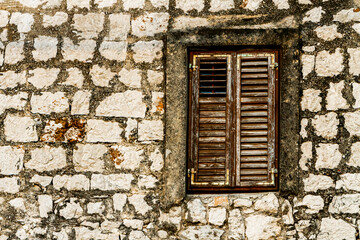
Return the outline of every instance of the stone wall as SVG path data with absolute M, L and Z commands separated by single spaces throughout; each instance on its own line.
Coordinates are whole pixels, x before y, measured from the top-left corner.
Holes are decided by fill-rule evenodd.
M 354 240 L 359 238 L 360 210 L 360 16 L 359 1 L 319 0 L 0 0 L 0 236 L 0 240 L 11 239 L 140 239 L 287 239 Z M 301 75 L 299 82 L 301 100 L 291 105 L 291 96 L 280 100 L 288 116 L 300 109 L 300 118 L 292 123 L 298 130 L 300 154 L 297 160 L 300 171 L 293 180 L 299 183 L 296 192 L 208 195 L 188 195 L 177 201 L 164 203 L 164 196 L 174 194 L 166 183 L 166 178 L 172 171 L 167 162 L 177 156 L 165 146 L 165 129 L 177 129 L 165 121 L 165 99 L 172 99 L 165 93 L 171 79 L 166 80 L 167 34 L 193 33 L 196 42 L 196 33 L 203 31 L 215 31 L 226 45 L 232 45 L 231 40 L 220 36 L 227 31 L 250 32 L 260 30 L 297 29 L 299 33 L 299 46 L 293 55 L 298 55 L 300 67 L 290 70 Z M 280 161 L 288 161 L 286 155 Z

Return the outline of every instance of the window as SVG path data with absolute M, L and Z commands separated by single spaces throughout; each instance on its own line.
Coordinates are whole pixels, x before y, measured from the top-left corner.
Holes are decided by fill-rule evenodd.
M 279 78 L 278 69 L 279 51 L 271 49 L 244 49 L 237 51 L 189 51 L 189 74 L 188 141 L 187 186 L 189 192 L 203 192 L 222 191 L 231 192 L 276 190 L 278 186 L 278 134 Z

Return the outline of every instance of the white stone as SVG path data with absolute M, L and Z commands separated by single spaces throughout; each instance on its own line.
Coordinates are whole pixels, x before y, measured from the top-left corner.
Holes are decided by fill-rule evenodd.
M 321 222 L 320 231 L 318 235 L 317 236 L 317 240 L 337 240 L 342 239 L 351 240 L 355 240 L 356 238 L 355 236 L 356 232 L 355 228 L 343 220 L 341 219 L 327 218 L 323 218 Z
M 352 74 L 358 76 L 360 75 L 360 47 L 356 48 L 348 48 L 347 51 L 348 52 L 350 56 L 349 61 L 349 70 L 350 74 Z
M 303 111 L 308 110 L 312 112 L 316 112 L 321 111 L 321 104 L 322 98 L 320 97 L 321 91 L 319 90 L 314 89 L 310 88 L 303 91 L 303 95 L 301 103 L 301 107 Z
M 307 171 L 309 170 L 307 164 L 310 164 L 311 159 L 313 158 L 312 151 L 312 142 L 308 141 L 310 142 L 306 142 L 302 143 L 301 148 L 301 153 L 302 151 L 301 157 L 299 161 L 299 165 L 302 170 Z
M 306 128 L 308 126 L 309 122 L 309 120 L 305 118 L 304 117 L 301 121 L 301 127 L 300 134 L 302 138 L 307 138 L 308 136 L 308 134 Z
M 19 192 L 20 188 L 19 182 L 19 178 L 17 177 L 7 177 L 3 178 L 0 178 L 0 192 L 11 193 L 13 194 Z
M 15 64 L 24 59 L 25 57 L 23 53 L 24 43 L 24 41 L 18 41 L 16 42 L 11 42 L 6 45 L 5 52 L 5 57 L 4 62 L 7 64 Z
M 9 204 L 13 207 L 18 210 L 26 211 L 26 208 L 24 203 L 24 199 L 22 198 L 16 198 L 12 199 L 10 202 L 9 200 Z
M 5 137 L 7 141 L 20 142 L 33 142 L 38 140 L 38 138 L 36 130 L 35 121 L 30 117 L 22 117 L 14 115 L 7 115 L 4 121 L 4 131 Z
M 305 13 L 305 17 L 303 19 L 303 23 L 308 22 L 313 22 L 315 23 L 320 22 L 322 15 L 322 14 L 326 12 L 322 10 L 322 7 L 317 7 L 310 10 Z
M 48 176 L 41 176 L 37 174 L 35 174 L 30 180 L 31 183 L 37 183 L 44 187 L 47 187 L 51 183 L 53 178 Z
M 188 219 L 189 221 L 194 223 L 198 222 L 202 223 L 206 223 L 206 209 L 200 199 L 196 199 L 189 201 L 187 204 L 188 215 Z
M 279 201 L 276 195 L 272 193 L 270 193 L 266 195 L 257 200 L 254 205 L 255 209 L 255 210 L 268 212 L 272 213 L 276 213 L 278 211 L 279 207 Z
M 344 114 L 345 122 L 345 127 L 352 137 L 353 136 L 360 136 L 360 111 L 356 111 L 354 112 L 349 112 Z
M 354 29 L 356 33 L 360 34 L 360 23 L 355 23 L 357 24 L 353 24 L 352 28 Z
M 326 41 L 331 41 L 337 38 L 342 38 L 343 36 L 343 35 L 337 32 L 337 25 L 333 24 L 333 25 L 317 27 L 315 30 L 317 36 L 322 39 Z
M 352 83 L 353 92 L 353 96 L 355 99 L 356 100 L 354 106 L 353 104 L 353 108 L 360 108 L 360 84 L 358 83 Z
M 317 213 L 324 208 L 324 201 L 322 197 L 320 196 L 310 195 L 306 195 L 303 199 L 302 201 L 295 203 L 295 207 L 304 206 L 308 207 L 307 208 L 305 212 L 308 214 L 312 214 Z
M 168 224 L 175 225 L 178 230 L 179 230 L 181 226 L 182 216 L 182 211 L 181 207 L 172 207 L 169 211 L 169 213 L 165 213 L 161 211 L 160 212 L 159 222 L 162 224 Z
M 314 47 L 316 46 L 303 46 L 302 49 L 305 53 L 306 52 L 310 53 L 314 52 L 316 48 Z
M 164 7 L 167 9 L 169 8 L 169 0 L 150 0 L 150 1 L 155 8 L 159 8 Z
M 290 7 L 288 1 L 289 0 L 273 0 L 273 1 L 275 5 L 278 9 L 289 9 Z
M 314 70 L 315 64 L 315 57 L 314 55 L 310 55 L 304 54 L 301 58 L 302 66 L 302 70 L 303 78 L 305 78 Z
M 166 32 L 168 24 L 169 18 L 169 14 L 167 13 L 148 13 L 145 15 L 143 15 L 136 18 L 131 22 L 132 30 L 132 34 L 138 37 L 151 36 L 153 36 L 158 33 L 162 33 Z
M 253 11 L 257 10 L 260 6 L 262 4 L 263 0 L 248 0 L 246 6 L 245 4 L 245 9 L 247 9 Z
M 75 227 L 75 238 L 73 239 L 80 240 L 93 240 L 91 239 L 101 240 L 120 239 L 119 233 L 109 233 L 103 234 L 100 229 L 95 228 L 94 230 L 90 230 L 89 228 L 83 227 Z
M 43 15 L 43 25 L 45 28 L 49 27 L 53 27 L 62 25 L 64 23 L 68 20 L 68 14 L 64 12 L 57 12 L 53 15 Z
M 235 200 L 234 201 L 234 207 L 243 207 L 247 208 L 251 207 L 253 203 L 250 199 L 243 198 L 239 198 Z
M 214 224 L 212 225 L 222 226 L 224 223 L 227 217 L 226 209 L 224 208 L 210 208 L 209 213 L 209 223 Z
M 303 180 L 304 184 L 304 190 L 307 192 L 315 192 L 319 190 L 323 190 L 335 187 L 333 180 L 330 177 L 322 175 L 318 175 L 310 174 L 308 178 L 306 178 Z
M 34 39 L 34 46 L 35 50 L 32 52 L 33 56 L 36 61 L 46 61 L 52 58 L 55 58 L 57 53 L 57 46 L 58 42 L 57 38 L 53 37 L 45 36 L 40 36 Z
M 209 11 L 213 12 L 224 11 L 228 10 L 232 8 L 234 8 L 234 1 L 232 0 L 211 0 L 210 5 L 211 6 L 209 10 Z
M 356 142 L 352 144 L 351 149 L 351 155 L 348 163 L 347 164 L 347 165 L 356 167 L 360 167 L 360 142 Z
M 149 160 L 150 160 L 152 164 L 151 163 L 150 169 L 157 172 L 162 170 L 164 165 L 164 157 L 159 148 L 156 148 L 150 155 Z
M 63 168 L 67 166 L 66 159 L 66 150 L 61 147 L 51 147 L 46 145 L 46 146 L 32 150 L 31 151 L 31 159 L 27 162 L 25 164 L 25 168 L 32 169 L 33 169 L 39 172 L 48 171 L 50 171 Z
M 30 102 L 31 104 L 31 112 L 35 113 L 46 114 L 51 114 L 52 112 L 57 113 L 61 113 L 67 111 L 69 108 L 69 104 L 68 100 L 65 96 L 65 92 L 58 92 L 54 93 L 48 92 L 42 92 L 41 95 L 33 95 Z
M 130 26 L 130 21 L 131 15 L 129 14 L 124 14 L 120 13 L 118 14 L 110 14 L 109 17 L 110 25 L 109 36 L 106 38 L 109 40 L 126 40 L 127 38 L 128 33 L 130 30 L 131 24 Z
M 100 103 L 96 110 L 96 115 L 99 116 L 125 117 L 140 118 L 144 118 L 146 110 L 146 104 L 142 101 L 143 95 L 141 91 L 132 91 L 128 90 L 123 93 L 115 93 L 109 96 L 102 101 Z
M 124 219 L 123 222 L 124 226 L 128 227 L 129 228 L 140 230 L 142 230 L 144 222 L 142 220 L 136 219 Z
M 168 233 L 167 232 L 163 230 L 159 230 L 157 233 L 160 239 L 168 239 Z
M 344 189 L 345 191 L 349 191 L 353 190 L 356 191 L 360 191 L 360 174 L 358 173 L 347 173 L 340 175 L 340 181 L 339 179 L 336 183 L 336 189 Z
M 61 4 L 61 0 L 16 0 L 24 6 L 27 7 L 33 8 L 37 8 L 40 6 L 42 6 L 43 10 L 44 8 L 46 9 L 50 8 L 59 7 Z
M 152 106 L 151 111 L 152 113 L 156 113 L 163 114 L 164 112 L 164 93 L 162 92 L 152 92 Z
M 65 229 L 63 229 L 59 232 L 53 232 L 53 235 L 54 239 L 59 240 L 69 240 L 68 235 Z
M 131 181 L 135 179 L 134 178 L 132 174 L 115 174 L 105 175 L 97 174 L 93 174 L 91 178 L 91 189 L 96 190 L 94 189 L 104 190 L 102 191 L 121 190 L 130 190 L 131 186 Z
M 279 219 L 274 217 L 261 215 L 254 215 L 250 216 L 245 219 L 246 233 L 247 238 L 252 240 L 269 239 L 274 238 L 272 239 L 277 239 L 281 232 L 281 227 L 279 223 Z
M 93 83 L 97 86 L 103 87 L 107 87 L 109 86 L 109 82 L 115 77 L 116 73 L 112 72 L 110 69 L 103 67 L 98 66 L 100 65 L 95 65 L 91 68 L 90 73 Z
M 164 136 L 163 122 L 160 120 L 144 120 L 140 122 L 138 128 L 138 136 L 139 136 L 138 140 L 141 141 L 159 140 L 163 140 Z
M 72 101 L 71 114 L 74 115 L 84 115 L 89 114 L 90 99 L 91 95 L 90 91 L 77 91 L 74 95 Z
M 343 194 L 345 195 L 335 196 L 333 197 L 332 201 L 329 206 L 329 212 L 332 213 L 338 213 L 336 214 L 345 213 L 355 214 L 359 213 L 360 209 L 360 194 Z
M 328 110 L 332 110 L 345 109 L 349 108 L 349 105 L 346 100 L 342 95 L 342 91 L 344 88 L 344 81 L 340 81 L 339 83 L 330 83 L 330 87 L 327 91 L 327 95 L 326 99 L 327 103 L 327 106 L 326 106 Z
M 24 110 L 27 103 L 28 97 L 28 93 L 26 92 L 20 92 L 15 95 L 9 95 L 1 94 L 0 92 L 0 101 L 1 105 L 0 106 L 0 114 L 2 114 L 8 109 Z
M 80 37 L 86 39 L 96 38 L 101 31 L 103 30 L 104 20 L 104 13 L 89 13 L 85 15 L 79 14 L 75 14 L 73 18 L 74 24 L 71 26 L 73 26 L 75 30 L 77 30 Z
M 178 233 L 180 234 L 181 239 L 188 239 L 215 240 L 220 240 L 222 235 L 224 234 L 224 230 L 219 230 L 221 229 L 214 228 L 208 225 L 204 225 L 206 226 L 189 226 Z
M 209 26 L 210 24 L 210 23 L 209 19 L 202 17 L 181 16 L 180 16 L 174 19 L 173 28 L 176 29 L 193 29 L 195 28 Z
M 198 11 L 199 13 L 204 7 L 204 1 L 202 0 L 176 0 L 176 8 L 180 8 L 181 9 L 185 12 L 186 12 L 190 11 L 194 9 Z
M 134 119 L 128 118 L 126 125 L 125 132 L 125 136 L 127 140 L 133 139 L 131 138 L 134 137 L 137 131 L 137 121 Z
M 19 73 L 15 73 L 14 71 L 5 71 L 7 72 L 3 72 L 1 76 L 0 74 L 0 89 L 14 88 L 15 87 L 19 85 L 27 83 L 26 82 L 26 73 L 27 72 L 23 71 Z
M 98 144 L 78 144 L 76 145 L 77 149 L 74 149 L 73 158 L 74 165 L 75 171 L 80 172 L 88 171 L 95 172 L 103 172 L 104 168 L 104 161 L 103 156 L 107 153 L 107 149 L 106 146 Z
M 140 166 L 140 162 L 145 158 L 141 155 L 143 155 L 144 151 L 134 146 L 127 146 L 120 145 L 116 146 L 111 146 L 112 159 L 115 163 L 115 167 L 119 169 L 125 169 L 134 170 L 139 168 Z
M 336 137 L 338 129 L 339 121 L 337 117 L 337 114 L 333 112 L 330 112 L 324 115 L 316 115 L 312 121 L 312 124 L 315 129 L 316 134 L 323 137 L 327 139 L 331 139 Z
M 56 80 L 60 71 L 61 70 L 57 68 L 45 69 L 41 68 L 37 68 L 33 70 L 31 70 L 29 71 L 29 75 L 32 76 L 28 78 L 28 82 L 30 82 L 34 87 L 39 88 L 39 89 L 48 87 L 52 85 Z
M 152 87 L 154 87 L 162 83 L 163 83 L 164 77 L 164 76 L 163 72 L 154 71 L 152 70 L 148 70 L 147 73 L 148 81 Z
M 16 12 L 11 14 L 10 23 L 13 24 L 17 25 L 17 29 L 19 33 L 26 33 L 30 31 L 34 22 L 34 20 L 33 15 L 29 13 L 24 13 Z
M 229 212 L 228 222 L 229 228 L 229 239 L 244 239 L 245 237 L 245 227 L 244 220 L 241 213 L 239 209 L 234 209 Z
M 125 61 L 127 53 L 127 42 L 125 41 L 116 42 L 114 41 L 103 41 L 100 46 L 99 51 L 103 57 L 104 57 L 110 60 L 123 61 Z
M 74 201 L 74 199 L 71 199 L 69 203 L 66 204 L 65 208 L 61 209 L 60 208 L 59 214 L 60 212 L 60 216 L 64 217 L 66 219 L 78 218 L 82 216 L 83 212 L 83 210 L 80 205 L 80 204 Z
M 158 181 L 159 180 L 155 177 L 151 175 L 140 175 L 138 180 L 138 184 L 139 188 L 152 189 L 154 189 L 155 188 Z
M 325 50 L 322 51 L 317 54 L 316 59 L 316 65 L 315 70 L 316 68 L 316 73 L 320 76 L 334 76 L 339 74 L 343 71 L 344 67 L 343 62 L 343 56 L 341 52 L 340 48 L 337 48 L 334 53 L 331 53 Z
M 122 222 L 116 222 L 105 220 L 105 221 L 101 223 L 101 229 L 102 231 L 113 232 L 117 232 L 117 229 L 120 227 L 121 223 Z
M 154 40 L 148 42 L 142 41 L 136 42 L 132 48 L 134 52 L 133 58 L 136 63 L 145 62 L 151 63 L 155 60 L 157 59 L 161 59 L 163 55 L 163 42 Z
M 95 0 L 94 3 L 98 5 L 98 8 L 102 8 L 111 7 L 116 3 L 117 3 L 117 0 Z
M 111 122 L 100 120 L 95 119 L 91 119 L 87 121 L 86 130 L 86 139 L 84 139 L 88 142 L 120 142 L 122 141 L 121 134 L 123 130 L 119 125 L 117 122 Z
M 87 206 L 87 213 L 90 214 L 102 214 L 104 212 L 105 208 L 105 207 L 102 202 L 97 202 L 93 203 L 88 203 Z
M 145 3 L 145 0 L 123 0 L 123 6 L 125 11 L 128 11 L 130 9 L 140 8 L 140 9 L 144 7 Z
M 23 162 L 25 151 L 22 147 L 2 146 L 0 146 L 0 160 L 1 158 L 0 165 L 0 174 L 3 175 L 15 175 L 19 174 L 23 167 Z
M 89 9 L 90 7 L 90 0 L 67 0 L 67 10 L 70 10 L 75 7 L 81 8 L 85 8 Z
M 344 9 L 339 12 L 334 16 L 334 20 L 332 21 L 337 21 L 343 23 L 354 21 L 360 21 L 360 12 L 356 11 L 354 11 L 356 10 L 352 8 L 350 9 Z
M 0 10 L 0 27 L 3 28 L 1 27 L 6 27 L 9 22 L 9 18 L 10 14 L 9 12 L 4 10 Z
M 148 205 L 144 198 L 145 198 L 146 195 L 142 194 L 135 194 L 128 198 L 130 204 L 134 206 L 136 213 L 138 213 L 142 215 L 144 215 L 151 210 L 152 210 L 152 207 Z
M 114 209 L 115 211 L 119 211 L 122 212 L 127 200 L 127 195 L 125 194 L 117 193 L 113 195 L 112 200 L 113 198 L 113 203 Z
M 130 232 L 129 237 L 128 239 L 131 240 L 151 240 L 141 231 L 134 230 Z
M 281 207 L 282 215 L 282 219 L 284 223 L 284 224 L 289 225 L 293 225 L 294 223 L 293 211 L 292 206 L 288 200 L 284 200 L 284 201 Z
M 119 80 L 125 85 L 132 88 L 140 88 L 141 86 L 141 78 L 142 80 L 141 74 L 141 70 L 137 69 L 134 69 L 128 70 L 124 68 L 119 72 Z
M 59 189 L 64 188 L 71 191 L 76 191 L 89 190 L 90 183 L 88 178 L 84 175 L 56 175 L 53 179 L 53 185 L 56 190 L 61 190 Z
M 53 203 L 52 196 L 50 195 L 38 195 L 39 208 L 40 216 L 40 217 L 45 218 L 47 218 L 49 212 L 52 212 L 53 208 Z
M 93 57 L 93 53 L 95 49 L 96 45 L 96 41 L 92 40 L 83 40 L 78 43 L 79 44 L 74 44 L 72 40 L 68 38 L 65 37 L 63 40 L 62 53 L 63 56 L 65 61 L 75 61 L 73 60 L 86 61 L 91 60 Z
M 61 83 L 64 85 L 75 86 L 73 87 L 81 88 L 83 85 L 84 77 L 81 70 L 77 68 L 68 68 L 67 70 L 68 76 L 65 82 Z

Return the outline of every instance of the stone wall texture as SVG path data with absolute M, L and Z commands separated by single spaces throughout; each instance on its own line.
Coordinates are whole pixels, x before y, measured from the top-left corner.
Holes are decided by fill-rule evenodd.
M 237 240 L 284 239 L 359 240 L 360 215 L 360 0 L 105 0 L 0 0 L 0 240 L 13 239 L 52 239 L 63 240 L 118 239 L 131 240 L 168 239 Z M 296 194 L 283 192 L 206 195 L 188 195 L 172 205 L 163 205 L 163 196 L 167 194 L 165 186 L 166 157 L 170 154 L 165 145 L 166 54 L 167 34 L 171 32 L 196 32 L 210 29 L 218 32 L 231 30 L 274 29 L 297 28 L 300 36 L 298 50 L 300 68 L 293 70 L 301 73 L 300 92 L 301 99 L 294 108 L 300 109 L 300 119 L 292 124 L 300 128 L 299 185 Z M 225 37 L 224 44 L 230 44 Z

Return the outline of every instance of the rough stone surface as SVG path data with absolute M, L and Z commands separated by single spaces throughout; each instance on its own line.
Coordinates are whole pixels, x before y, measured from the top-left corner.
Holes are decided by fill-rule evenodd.
M 333 24 L 333 25 L 319 27 L 315 29 L 315 31 L 318 37 L 326 41 L 331 41 L 335 39 L 336 38 L 342 38 L 343 36 L 342 34 L 338 33 L 337 29 L 337 25 Z
M 107 154 L 107 149 L 106 147 L 102 145 L 86 144 L 78 144 L 76 145 L 77 149 L 75 151 L 74 149 L 73 159 L 75 171 L 82 172 L 87 171 L 98 172 L 102 172 L 104 169 L 104 161 L 103 157 L 106 152 Z
M 112 198 L 113 200 L 113 206 L 115 211 L 119 211 L 122 212 L 127 200 L 127 195 L 125 194 L 115 193 L 117 194 L 114 194 Z
M 176 8 L 180 8 L 181 9 L 185 12 L 186 12 L 190 11 L 194 9 L 198 11 L 199 13 L 204 7 L 204 0 L 176 0 Z
M 53 200 L 51 195 L 39 195 L 38 197 L 39 207 L 40 217 L 45 218 L 47 218 L 49 212 L 52 212 L 53 208 Z
M 143 150 L 139 150 L 138 148 L 139 147 L 118 145 L 119 146 L 112 146 L 110 150 L 111 156 L 116 168 L 134 170 L 139 168 L 141 161 L 145 158 L 142 156 L 144 152 Z
M 360 21 L 360 13 L 354 9 L 344 9 L 340 11 L 334 16 L 334 21 L 337 21 L 343 23 L 354 21 Z
M 152 210 L 152 207 L 148 205 L 144 198 L 145 198 L 145 195 L 143 194 L 136 194 L 128 198 L 129 204 L 133 205 L 135 209 L 136 213 L 138 213 L 144 215 L 151 210 Z
M 68 38 L 64 38 L 63 43 L 62 50 L 62 54 L 65 61 L 72 61 L 76 60 L 81 61 L 88 61 L 92 59 L 93 57 L 93 53 L 95 49 L 97 43 L 93 40 L 83 40 L 79 42 L 76 44 L 71 40 Z
M 312 125 L 314 126 L 316 134 L 323 137 L 327 139 L 331 139 L 336 137 L 338 130 L 339 121 L 337 117 L 337 113 L 331 112 L 324 115 L 316 115 L 315 117 L 312 121 Z
M 28 74 L 32 76 L 28 78 L 28 82 L 30 82 L 34 87 L 39 88 L 39 89 L 48 87 L 52 85 L 56 80 L 60 71 L 60 69 L 56 68 L 50 69 L 36 68 L 38 69 L 30 70 Z
M 76 68 L 70 68 L 66 70 L 68 71 L 67 72 L 68 76 L 65 82 L 62 83 L 62 84 L 70 86 L 75 86 L 73 87 L 81 88 L 83 85 L 84 77 L 80 69 Z
M 321 18 L 322 18 L 322 14 L 325 13 L 322 9 L 322 7 L 317 7 L 310 10 L 305 13 L 305 17 L 303 18 L 303 22 L 312 22 L 317 23 L 315 22 L 320 22 Z
M 119 72 L 119 81 L 126 85 L 127 86 L 133 88 L 140 88 L 141 86 L 141 70 L 138 69 L 128 70 L 124 68 Z
M 203 239 L 216 240 L 220 240 L 222 235 L 224 234 L 224 230 L 222 230 L 212 227 L 208 225 L 203 225 L 205 226 L 190 226 L 179 232 L 179 234 L 182 238 L 187 239 Z
M 289 0 L 273 0 L 273 1 L 275 5 L 278 9 L 289 9 L 290 7 L 288 1 Z
M 11 64 L 15 64 L 21 61 L 25 58 L 23 51 L 24 45 L 24 41 L 18 41 L 16 42 L 11 42 L 7 44 L 5 50 L 5 54 L 4 63 Z
M 1 101 L 0 110 L 0 115 L 2 114 L 8 109 L 24 110 L 26 106 L 28 98 L 28 94 L 24 92 L 20 92 L 17 94 L 12 96 L 10 95 L 0 94 L 0 103 Z
M 17 73 L 13 71 L 8 71 L 0 75 L 0 89 L 14 88 L 15 87 L 20 84 L 24 84 L 26 82 L 26 78 L 25 76 L 26 72 L 24 71 Z
M 68 19 L 68 14 L 64 12 L 57 12 L 53 15 L 43 15 L 43 22 L 42 22 L 44 27 L 52 27 L 59 26 L 66 22 Z
M 239 209 L 234 209 L 229 212 L 228 223 L 229 221 L 229 238 L 232 239 L 240 239 L 244 238 L 245 234 L 245 225 L 244 220 L 241 213 Z
M 105 41 L 101 43 L 99 50 L 102 56 L 110 60 L 123 61 L 125 61 L 127 54 L 127 42 L 125 41 L 118 42 L 112 41 Z
M 92 119 L 87 121 L 86 130 L 86 141 L 95 143 L 96 142 L 121 142 L 121 136 L 120 136 L 123 131 L 120 127 L 118 123 L 114 122 L 105 121 L 101 120 Z
M 65 219 L 69 219 L 78 218 L 83 215 L 83 210 L 78 202 L 74 202 L 76 201 L 73 199 L 71 199 L 69 203 L 65 204 L 67 205 L 59 211 L 60 216 L 64 217 Z
M 64 188 L 68 190 L 82 191 L 83 190 L 89 190 L 90 186 L 90 182 L 88 178 L 84 175 L 56 175 L 53 179 L 53 185 L 56 190 L 61 190 L 59 189 Z
M 356 142 L 352 144 L 351 149 L 351 155 L 349 161 L 348 160 L 347 165 L 356 167 L 360 167 L 360 142 Z
M 131 15 L 119 13 L 120 14 L 111 14 L 109 15 L 110 27 L 109 35 L 106 39 L 113 40 L 126 40 L 129 31 L 131 26 L 130 23 L 130 19 Z
M 344 114 L 345 122 L 345 126 L 346 130 L 350 133 L 351 136 L 360 136 L 360 111 L 355 111 L 357 112 L 349 112 Z
M 151 170 L 154 171 L 161 171 L 164 165 L 164 159 L 163 155 L 160 151 L 158 147 L 157 149 L 150 154 L 150 158 L 149 159 L 152 163 L 150 167 Z
M 90 71 L 90 73 L 93 83 L 97 86 L 104 87 L 108 87 L 109 85 L 110 80 L 112 80 L 115 76 L 116 74 L 111 71 L 112 70 L 102 67 L 98 66 L 100 65 L 94 65 Z
M 145 0 L 123 0 L 123 4 L 124 10 L 128 11 L 130 9 L 143 8 L 145 3 Z
M 33 14 L 28 13 L 24 13 L 16 12 L 11 14 L 10 23 L 11 24 L 15 24 L 17 27 L 18 32 L 22 33 L 26 33 L 30 31 L 32 26 L 34 23 L 34 19 Z
M 312 142 L 303 142 L 301 146 L 301 153 L 302 151 L 301 157 L 299 161 L 299 165 L 302 170 L 306 171 L 310 168 L 308 168 L 308 164 L 309 164 L 311 159 L 313 158 L 312 151 Z
M 305 54 L 301 56 L 302 65 L 302 69 L 303 77 L 305 78 L 314 70 L 315 64 L 315 56 L 313 55 L 309 55 Z
M 346 213 L 355 214 L 359 212 L 360 210 L 360 194 L 345 194 L 338 196 L 334 196 L 331 203 L 330 202 L 329 211 L 331 213 Z
M 360 174 L 358 173 L 346 173 L 340 175 L 340 179 L 336 182 L 336 189 L 343 189 L 347 191 L 352 190 L 356 191 L 360 191 Z
M 303 91 L 303 95 L 301 103 L 301 107 L 303 111 L 308 110 L 313 112 L 317 112 L 321 110 L 321 103 L 322 99 L 320 96 L 321 91 L 320 90 L 312 89 L 307 89 Z
M 253 11 L 257 10 L 261 5 L 263 2 L 263 0 L 249 0 L 245 6 L 246 9 Z
M 74 29 L 78 31 L 79 36 L 84 39 L 89 39 L 97 37 L 97 36 L 103 28 L 104 20 L 104 14 L 102 13 L 89 13 L 85 15 L 79 14 L 75 14 L 73 18 L 74 23 L 73 25 Z
M 339 219 L 329 218 L 323 218 L 321 222 L 320 231 L 320 232 L 317 237 L 318 240 L 336 240 L 341 239 L 354 240 L 356 239 L 355 234 L 356 231 L 354 227 L 353 227 L 348 223 L 343 220 Z
M 4 131 L 5 137 L 7 141 L 20 142 L 29 142 L 36 141 L 38 140 L 38 136 L 36 130 L 35 121 L 30 117 L 22 117 L 15 115 L 7 115 L 4 121 Z
M 75 7 L 80 8 L 85 8 L 89 9 L 90 7 L 90 1 L 88 0 L 67 0 L 67 9 L 70 10 Z
M 150 63 L 157 59 L 158 59 L 162 58 L 163 54 L 162 53 L 163 42 L 154 40 L 149 42 L 141 41 L 137 42 L 132 48 L 134 52 L 133 59 L 134 57 L 135 62 L 139 63 L 142 62 L 146 62 Z
M 245 220 L 246 232 L 246 236 L 250 239 L 256 240 L 265 239 L 271 239 L 271 238 L 275 239 L 279 236 L 281 232 L 281 228 L 278 222 L 280 220 L 278 219 L 270 216 L 260 215 L 254 215 L 247 217 Z
M 52 58 L 55 58 L 57 53 L 57 47 L 58 41 L 56 38 L 45 36 L 40 36 L 34 40 L 34 46 L 35 50 L 33 52 L 33 56 L 35 60 L 40 61 L 46 61 Z
M 209 223 L 215 225 L 221 226 L 223 225 L 225 221 L 227 216 L 226 209 L 224 208 L 210 208 L 209 213 Z
M 216 12 L 226 10 L 230 10 L 228 9 L 234 8 L 234 4 L 233 0 L 211 0 L 210 4 L 211 6 L 209 10 L 212 12 Z
M 312 214 L 317 213 L 324 208 L 324 201 L 322 197 L 320 196 L 310 195 L 306 195 L 303 199 L 302 201 L 296 203 L 295 206 L 296 207 L 302 206 L 306 206 L 307 208 L 305 212 L 309 214 Z
M 317 156 L 317 160 L 315 165 L 316 169 L 327 168 L 332 168 L 330 169 L 336 168 L 339 164 L 342 158 L 342 154 L 339 151 L 339 145 L 335 144 L 319 144 L 319 145 L 316 149 Z
M 330 177 L 322 175 L 318 175 L 310 174 L 309 177 L 308 177 L 303 180 L 304 182 L 304 190 L 307 192 L 315 192 L 319 190 L 323 190 L 335 187 L 335 185 L 333 181 Z
M 203 204 L 200 199 L 195 199 L 193 200 L 188 202 L 187 205 L 188 213 L 188 217 L 189 221 L 196 223 L 196 222 L 205 223 L 206 223 L 206 210 Z
M 5 175 L 15 175 L 19 174 L 23 167 L 23 162 L 25 151 L 22 147 L 18 146 L 18 147 L 5 146 L 1 146 L 0 149 L 0 160 L 1 158 L 0 165 L 0 174 Z
M 30 102 L 31 106 L 31 110 L 33 113 L 46 114 L 57 113 L 61 113 L 67 111 L 69 108 L 69 103 L 67 97 L 66 97 L 64 92 L 58 92 L 54 93 L 48 92 L 41 92 L 40 95 L 33 95 Z
M 148 13 L 148 14 L 136 18 L 131 22 L 132 26 L 132 34 L 139 37 L 149 36 L 153 36 L 158 33 L 162 33 L 166 31 L 168 26 L 169 14 L 165 13 Z
M 349 72 L 354 75 L 359 76 L 360 74 L 360 48 L 348 48 L 347 51 L 350 56 L 349 63 Z
M 57 170 L 55 169 L 60 169 L 66 167 L 67 163 L 66 162 L 66 154 L 65 150 L 61 147 L 55 148 L 49 146 L 45 146 L 42 148 L 38 148 L 31 151 L 31 160 L 25 163 L 25 168 L 33 169 L 39 172 Z
M 338 83 L 330 83 L 330 87 L 327 92 L 327 95 L 326 100 L 327 104 L 326 106 L 328 110 L 334 110 L 343 109 L 347 109 L 349 106 L 346 100 L 346 99 L 343 98 L 342 93 L 342 92 L 344 88 L 344 81 L 342 81 Z
M 10 193 L 13 194 L 19 192 L 20 188 L 19 182 L 19 178 L 15 177 L 3 177 L 5 178 L 0 178 L 0 192 Z
M 271 193 L 268 194 L 264 196 L 260 199 L 256 201 L 254 206 L 255 208 L 255 210 L 272 212 L 274 213 L 278 211 L 279 206 L 279 202 L 278 199 L 275 194 Z
M 134 178 L 132 174 L 115 174 L 105 175 L 97 174 L 93 174 L 91 178 L 91 189 L 97 189 L 105 191 L 118 190 L 130 190 L 131 184 L 131 182 Z
M 91 93 L 88 91 L 77 91 L 74 95 L 72 100 L 71 109 L 71 114 L 76 115 L 85 115 L 89 113 L 89 109 Z
M 343 56 L 340 49 L 338 47 L 333 54 L 325 50 L 318 53 L 316 57 L 316 64 L 315 68 L 316 72 L 319 76 L 333 76 L 337 75 L 344 69 L 343 60 Z
M 155 120 L 151 121 L 149 120 L 145 120 L 139 123 L 139 125 L 138 136 L 139 134 L 139 141 L 159 140 L 163 140 L 164 135 L 163 128 L 163 122 L 159 120 Z

